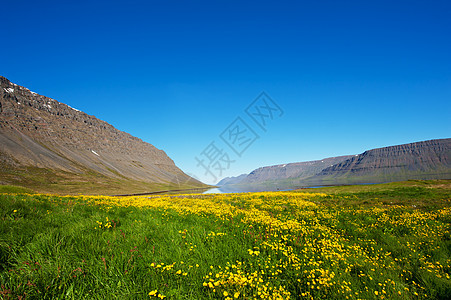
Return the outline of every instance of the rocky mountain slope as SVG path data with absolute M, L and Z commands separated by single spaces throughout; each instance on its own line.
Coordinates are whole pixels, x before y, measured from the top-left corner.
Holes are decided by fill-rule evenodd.
M 387 147 L 369 150 L 357 156 L 352 157 L 342 162 L 326 168 L 309 180 L 325 183 L 340 183 L 344 184 L 349 183 L 374 183 L 414 179 L 451 179 L 451 139 L 438 139 Z
M 73 192 L 84 191 L 83 186 L 92 185 L 95 193 L 95 185 L 102 186 L 106 190 L 117 192 L 142 192 L 151 189 L 168 189 L 180 186 L 187 187 L 205 186 L 182 172 L 164 152 L 134 136 L 116 129 L 112 125 L 55 100 L 38 94 L 11 82 L 4 77 L 0 77 L 0 184 L 8 184 L 29 185 L 39 190 L 48 191 L 59 190 Z
M 451 139 L 439 139 L 368 150 L 359 155 L 335 157 L 320 160 L 263 167 L 255 170 L 245 177 L 227 179 L 224 186 L 238 185 L 242 188 L 247 187 L 254 189 L 259 185 L 261 190 L 268 189 L 286 189 L 309 186 L 391 182 L 412 179 L 451 179 Z

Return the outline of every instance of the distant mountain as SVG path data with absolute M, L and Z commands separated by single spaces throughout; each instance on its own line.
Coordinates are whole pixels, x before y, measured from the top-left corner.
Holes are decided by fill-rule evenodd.
M 239 184 L 242 180 L 248 176 L 248 174 L 241 174 L 241 175 L 234 177 L 226 177 L 224 178 L 215 185 L 220 186 L 235 184 Z
M 325 158 L 320 160 L 283 164 L 258 168 L 250 173 L 247 177 L 241 180 L 240 184 L 257 184 L 272 181 L 278 181 L 288 179 L 294 179 L 299 180 L 313 176 L 325 168 L 344 161 L 353 156 L 340 156 L 338 157 Z
M 451 139 L 438 139 L 387 147 L 369 150 L 357 156 L 352 157 L 342 162 L 326 168 L 308 180 L 315 183 L 332 184 L 367 183 L 375 183 L 415 179 L 451 179 Z
M 250 189 L 270 190 L 312 186 L 369 183 L 376 183 L 414 179 L 451 179 L 451 139 L 438 139 L 370 150 L 358 155 L 343 156 L 328 158 L 322 160 L 293 163 L 258 168 L 245 177 L 240 176 L 238 181 L 232 177 L 223 186 L 230 188 L 234 185 L 242 189 L 246 186 Z
M 118 193 L 142 192 L 158 189 L 169 189 L 183 187 L 197 187 L 205 185 L 187 175 L 177 167 L 165 152 L 127 133 L 116 129 L 112 125 L 55 100 L 30 91 L 26 88 L 19 86 L 0 76 L 0 184 L 12 184 L 29 186 L 38 190 L 65 193 L 88 192 L 94 193 L 103 192 Z
M 246 187 L 245 190 L 252 190 L 251 186 L 262 186 L 274 189 L 281 188 L 288 188 L 290 185 L 299 183 L 303 179 L 311 177 L 327 167 L 346 160 L 353 156 L 341 156 L 337 157 L 326 158 L 319 160 L 284 164 L 262 167 L 257 169 L 248 174 L 243 174 L 236 177 L 227 177 L 218 182 L 217 186 L 223 187 L 222 190 L 225 190 L 230 185 Z M 254 188 L 258 190 L 260 188 L 256 187 Z

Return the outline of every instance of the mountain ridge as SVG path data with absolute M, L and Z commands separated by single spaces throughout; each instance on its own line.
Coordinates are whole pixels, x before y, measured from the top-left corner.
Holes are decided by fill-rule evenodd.
M 360 154 L 328 158 L 319 160 L 262 167 L 254 170 L 234 185 L 247 186 L 259 186 L 263 188 L 278 189 L 286 189 L 300 187 L 327 185 L 357 184 L 368 183 L 377 183 L 415 179 L 451 179 L 451 139 L 436 139 L 431 140 L 371 149 Z M 291 174 L 283 173 L 286 166 L 292 166 Z M 304 171 L 302 167 L 316 165 L 316 173 L 315 168 Z M 333 162 L 322 168 L 317 162 Z M 336 159 L 335 163 L 330 159 Z M 234 182 L 234 178 L 228 180 Z
M 316 175 L 312 180 L 325 182 L 329 181 L 341 183 L 350 183 L 357 182 L 361 179 L 369 180 L 373 183 L 414 179 L 447 179 L 451 178 L 451 139 L 436 139 L 391 146 L 372 149 L 364 152 L 341 163 L 326 168 Z
M 279 179 L 300 178 L 306 178 L 311 176 L 315 174 L 323 169 L 327 166 L 332 165 L 345 160 L 352 157 L 348 155 L 346 156 L 341 156 L 325 158 L 318 160 L 301 162 L 282 164 L 271 166 L 262 167 L 255 170 L 250 173 L 241 183 L 245 184 L 260 183 L 275 178 Z
M 236 177 L 226 177 L 216 184 L 219 186 L 234 184 L 240 184 L 244 185 L 249 184 L 256 184 L 263 183 L 269 180 L 279 179 L 278 180 L 294 178 L 306 178 L 311 176 L 322 170 L 327 166 L 343 161 L 351 157 L 353 155 L 344 155 L 346 156 L 341 156 L 325 158 L 318 160 L 299 162 L 274 165 L 257 168 L 248 174 L 243 174 Z
M 234 184 L 240 183 L 248 174 L 243 174 L 236 176 L 226 177 L 220 180 L 216 185 L 216 186 L 220 186 Z
M 187 175 L 176 166 L 172 159 L 167 156 L 165 152 L 142 140 L 118 129 L 106 122 L 51 98 L 35 93 L 0 76 L 0 163 L 2 167 L 0 182 L 8 184 L 20 184 L 28 177 L 27 171 L 33 170 L 46 173 L 53 173 L 56 182 L 65 182 L 80 175 L 88 175 L 99 181 L 112 182 L 122 181 L 132 183 L 133 188 L 143 185 L 134 192 L 140 192 L 150 188 L 165 188 L 175 186 L 199 187 L 205 185 Z M 114 192 L 133 192 L 125 186 L 114 190 Z M 76 182 L 82 179 L 76 177 Z M 39 185 L 45 185 L 44 181 Z

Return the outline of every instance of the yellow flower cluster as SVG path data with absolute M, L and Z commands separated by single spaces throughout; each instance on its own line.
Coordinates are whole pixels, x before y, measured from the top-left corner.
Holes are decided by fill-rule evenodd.
M 161 299 L 165 299 L 167 297 L 163 295 L 156 290 L 154 290 L 150 292 L 147 294 L 151 297 L 156 297 Z
M 208 232 L 206 239 L 214 239 L 215 237 L 219 237 L 226 236 L 226 233 L 224 233 L 220 232 L 216 233 L 212 231 L 209 234 Z
M 97 225 L 94 229 L 99 229 L 97 228 L 103 229 L 101 228 L 106 229 L 108 229 L 113 227 L 112 223 L 107 216 L 106 219 L 105 223 L 104 223 L 100 221 L 96 221 Z
M 186 276 L 188 275 L 188 271 L 183 271 L 182 269 L 178 269 L 176 272 L 174 267 L 177 263 L 175 262 L 171 264 L 166 264 L 162 262 L 160 263 L 152 263 L 151 262 L 150 267 L 163 273 L 169 274 L 173 274 L 177 275 Z M 187 266 L 188 270 L 190 270 L 195 267 L 191 265 Z M 183 265 L 185 265 L 183 261 L 178 264 Z M 197 263 L 196 267 L 198 268 L 199 266 Z
M 245 299 L 290 299 L 290 292 L 287 291 L 285 286 L 274 287 L 271 282 L 264 280 L 265 270 L 248 273 L 243 270 L 246 266 L 242 262 L 238 261 L 234 264 L 228 263 L 224 270 L 220 270 L 214 275 L 210 271 L 210 274 L 205 276 L 204 279 L 203 286 L 208 288 L 219 295 L 224 295 L 227 299 L 232 299 L 226 295 L 234 295 L 234 299 L 240 296 Z

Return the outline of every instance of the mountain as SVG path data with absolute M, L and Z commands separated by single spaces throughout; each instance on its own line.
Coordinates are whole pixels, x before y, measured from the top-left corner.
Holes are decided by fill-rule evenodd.
M 224 178 L 215 185 L 219 186 L 230 185 L 234 184 L 238 184 L 248 176 L 248 174 L 241 174 L 241 175 L 233 177 L 226 177 Z
M 327 167 L 346 160 L 353 156 L 341 156 L 335 157 L 325 158 L 321 160 L 291 163 L 269 166 L 259 168 L 248 174 L 243 174 L 237 177 L 227 177 L 216 184 L 224 191 L 231 190 L 246 190 L 250 191 L 267 190 L 288 189 L 299 186 L 304 178 L 305 179 L 315 175 Z
M 373 183 L 396 181 L 412 179 L 451 179 L 451 139 L 438 139 L 386 147 L 369 150 L 359 155 L 350 158 L 342 162 L 326 168 L 308 180 L 315 183 L 330 184 Z
M 340 156 L 338 157 L 325 158 L 320 160 L 292 163 L 263 167 L 257 169 L 253 171 L 239 183 L 243 184 L 257 184 L 272 181 L 276 181 L 293 179 L 300 180 L 314 175 L 327 167 L 346 160 L 352 156 Z
M 223 186 L 230 189 L 234 186 L 241 189 L 251 189 L 270 190 L 323 185 L 335 185 L 369 183 L 377 183 L 415 179 L 451 179 L 451 139 L 439 139 L 368 150 L 361 154 L 328 158 L 321 160 L 270 166 L 258 168 L 243 178 L 241 174 L 239 180 L 230 177 Z
M 190 177 L 178 168 L 165 152 L 138 138 L 115 128 L 110 124 L 55 100 L 35 93 L 0 76 L 0 184 L 24 185 L 45 192 L 74 193 L 82 192 L 93 193 L 126 193 L 185 187 L 189 188 L 205 186 L 204 184 Z

